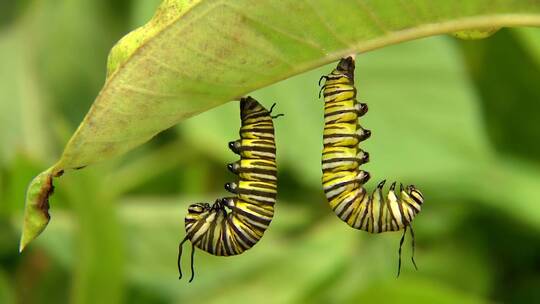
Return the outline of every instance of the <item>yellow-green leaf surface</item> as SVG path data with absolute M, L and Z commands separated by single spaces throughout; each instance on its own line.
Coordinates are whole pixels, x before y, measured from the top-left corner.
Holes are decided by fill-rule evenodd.
M 199 1 L 165 0 L 149 23 L 124 37 L 113 49 L 109 57 L 106 80 L 92 107 L 67 145 L 61 158 L 46 174 L 49 178 L 36 178 L 29 189 L 39 189 L 45 186 L 44 181 L 51 180 L 53 175 L 64 170 L 78 168 L 122 154 L 147 141 L 158 133 L 190 117 L 260 88 L 335 60 L 347 54 L 360 53 L 408 40 L 439 34 L 460 32 L 468 35 L 467 30 L 480 29 L 479 34 L 488 29 L 512 26 L 540 26 L 540 0 L 509 0 L 505 1 L 477 0 L 436 1 L 426 0 L 352 0 L 348 1 L 318 0 L 303 1 L 293 0 L 275 1 L 271 0 Z M 47 221 L 36 221 L 32 218 L 45 218 L 34 196 L 28 195 L 27 200 L 21 250 L 44 229 Z

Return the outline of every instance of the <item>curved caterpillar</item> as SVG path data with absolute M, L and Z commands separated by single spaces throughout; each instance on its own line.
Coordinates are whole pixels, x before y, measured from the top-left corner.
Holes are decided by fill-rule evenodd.
M 402 184 L 398 193 L 395 188 L 397 183 L 393 183 L 385 197 L 382 192 L 385 181 L 380 182 L 374 191 L 369 195 L 363 186 L 371 178 L 369 173 L 358 168 L 369 161 L 369 154 L 358 147 L 359 143 L 370 137 L 371 132 L 358 124 L 358 118 L 367 113 L 368 109 L 367 104 L 357 102 L 354 84 L 354 75 L 355 63 L 352 57 L 342 58 L 337 67 L 329 74 L 320 78 L 325 80 L 321 90 L 325 100 L 324 115 L 324 127 L 322 161 L 322 182 L 325 194 L 331 207 L 338 217 L 353 228 L 373 233 L 404 230 L 400 243 L 399 250 L 398 277 L 401 269 L 401 249 L 407 228 L 410 227 L 413 250 L 412 261 L 416 269 L 416 264 L 414 260 L 414 234 L 411 223 L 416 215 L 420 212 L 424 199 L 422 193 L 412 184 L 404 188 Z
M 262 237 L 273 218 L 277 191 L 277 172 L 275 154 L 274 128 L 272 119 L 283 115 L 270 116 L 275 103 L 270 110 L 265 109 L 259 102 L 250 97 L 240 99 L 241 126 L 240 131 L 240 139 L 229 143 L 229 148 L 241 157 L 239 161 L 227 165 L 228 170 L 239 176 L 239 183 L 231 182 L 225 184 L 225 189 L 236 195 L 232 197 L 219 198 L 211 205 L 207 203 L 198 203 L 190 205 L 185 220 L 186 237 L 179 244 L 178 262 L 179 278 L 182 279 L 181 260 L 183 243 L 188 240 L 192 243 L 191 260 L 191 282 L 194 278 L 193 259 L 195 247 L 216 256 L 227 256 L 238 255 L 254 246 Z

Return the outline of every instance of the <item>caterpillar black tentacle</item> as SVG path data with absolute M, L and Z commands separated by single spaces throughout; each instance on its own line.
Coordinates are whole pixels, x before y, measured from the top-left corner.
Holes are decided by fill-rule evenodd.
M 230 256 L 240 254 L 254 246 L 261 238 L 273 219 L 277 190 L 277 172 L 275 154 L 274 128 L 271 113 L 254 99 L 250 97 L 240 99 L 241 126 L 239 140 L 229 142 L 228 146 L 232 151 L 240 156 L 240 160 L 227 165 L 228 170 L 239 177 L 238 182 L 229 182 L 224 186 L 227 191 L 235 195 L 231 197 L 219 198 L 211 205 L 207 203 L 198 203 L 190 205 L 185 220 L 186 237 L 179 243 L 178 264 L 179 278 L 182 279 L 181 260 L 183 242 L 188 240 L 192 243 L 191 264 L 192 275 L 190 281 L 194 279 L 194 265 L 193 260 L 195 247 L 216 256 Z
M 269 116 L 273 119 L 274 119 L 285 116 L 285 114 L 280 113 L 278 114 Z M 271 107 L 270 108 L 269 113 L 272 114 L 273 110 L 276 105 L 276 103 L 273 103 Z
M 413 185 L 405 187 L 400 184 L 400 190 L 396 194 L 396 182 L 392 183 L 385 198 L 383 190 L 386 180 L 381 181 L 372 193 L 368 194 L 364 187 L 370 178 L 369 173 L 358 168 L 369 161 L 369 154 L 359 148 L 358 144 L 371 136 L 371 131 L 363 128 L 358 123 L 358 119 L 367 113 L 368 109 L 367 104 L 356 101 L 356 89 L 354 85 L 354 75 L 355 63 L 353 57 L 348 57 L 341 60 L 335 69 L 329 74 L 321 77 L 319 81 L 326 80 L 321 88 L 324 98 L 324 125 L 322 164 L 322 183 L 329 204 L 338 217 L 353 228 L 366 231 L 370 233 L 378 233 L 403 230 L 404 234 L 400 242 L 398 268 L 398 277 L 401 269 L 401 249 L 407 228 L 410 228 L 414 247 L 414 235 L 411 224 L 414 218 L 420 211 L 424 200 L 420 191 Z M 412 261 L 416 268 L 413 251 Z
M 401 237 L 399 245 L 398 254 L 398 269 L 397 276 L 398 278 L 400 274 L 401 264 L 402 255 L 401 254 L 402 250 L 402 246 L 404 242 L 407 229 L 407 227 L 405 227 L 403 231 L 402 237 Z
M 415 237 L 413 228 L 412 224 L 409 225 L 411 238 L 412 246 L 412 252 L 411 259 L 412 263 L 416 270 L 418 270 L 417 264 L 416 263 L 414 259 L 415 253 Z

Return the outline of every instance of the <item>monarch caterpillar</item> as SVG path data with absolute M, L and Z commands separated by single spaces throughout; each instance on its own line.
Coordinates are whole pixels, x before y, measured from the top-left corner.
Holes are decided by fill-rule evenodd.
M 369 161 L 369 154 L 358 147 L 358 144 L 371 136 L 371 131 L 363 128 L 358 123 L 358 118 L 367 113 L 368 109 L 367 104 L 356 101 L 356 89 L 354 85 L 354 75 L 355 63 L 352 57 L 342 59 L 331 73 L 320 78 L 319 85 L 322 79 L 326 80 L 320 90 L 324 97 L 324 127 L 322 161 L 322 182 L 325 194 L 331 207 L 339 218 L 353 228 L 373 233 L 378 233 L 403 230 L 399 248 L 398 277 L 401 269 L 401 250 L 407 229 L 410 228 L 413 249 L 411 261 L 417 269 L 414 259 L 414 234 L 411 223 L 416 215 L 420 212 L 424 199 L 422 193 L 412 185 L 405 187 L 401 186 L 398 193 L 395 188 L 397 183 L 392 184 L 385 198 L 383 194 L 384 181 L 380 182 L 374 191 L 369 195 L 363 186 L 371 178 L 369 173 L 358 168 Z
M 270 116 L 275 103 L 269 111 L 251 97 L 247 97 L 240 100 L 241 125 L 240 132 L 240 139 L 229 143 L 229 148 L 241 157 L 239 161 L 227 165 L 228 170 L 239 176 L 239 183 L 230 182 L 225 184 L 225 189 L 236 195 L 232 197 L 219 198 L 211 205 L 207 203 L 198 203 L 190 205 L 185 220 L 186 237 L 179 244 L 178 262 L 179 279 L 182 279 L 181 260 L 183 243 L 188 240 L 192 243 L 191 260 L 191 269 L 192 275 L 189 282 L 194 278 L 193 260 L 195 247 L 216 256 L 227 256 L 238 255 L 254 246 L 261 238 L 271 222 L 273 217 L 277 191 L 277 173 L 275 155 L 276 150 L 274 138 L 274 128 L 272 119 L 283 115 Z

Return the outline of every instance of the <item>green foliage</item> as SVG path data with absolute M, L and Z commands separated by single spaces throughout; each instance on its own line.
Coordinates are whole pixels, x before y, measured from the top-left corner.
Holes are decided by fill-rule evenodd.
M 317 98 L 317 78 L 334 68 L 332 63 L 255 91 L 253 95 L 268 105 L 277 101 L 276 111 L 287 115 L 276 120 L 280 189 L 275 219 L 260 244 L 241 256 L 222 259 L 199 252 L 195 256 L 197 276 L 194 283 L 178 282 L 175 265 L 178 241 L 184 236 L 183 219 L 187 204 L 223 196 L 222 185 L 233 178 L 223 165 L 236 159 L 225 144 L 238 137 L 238 104 L 227 100 L 330 61 L 349 51 L 316 20 L 331 20 L 334 13 L 354 14 L 352 10 L 325 10 L 330 0 L 309 8 L 306 1 L 281 9 L 273 2 L 257 1 L 242 7 L 252 19 L 233 19 L 244 24 L 238 31 L 254 29 L 246 38 L 262 41 L 263 36 L 273 46 L 260 51 L 238 46 L 222 61 L 209 61 L 213 48 L 189 61 L 174 62 L 188 75 L 202 72 L 211 83 L 181 79 L 170 71 L 142 78 L 132 56 L 109 78 L 88 117 L 66 151 L 83 151 L 86 159 L 101 142 L 86 143 L 90 117 L 108 108 L 98 105 L 106 99 L 121 110 L 153 101 L 152 96 L 139 99 L 113 98 L 111 79 L 126 72 L 127 84 L 142 88 L 171 88 L 183 94 L 169 100 L 180 111 L 199 111 L 224 104 L 181 123 L 123 157 L 79 171 L 66 170 L 64 179 L 55 179 L 56 192 L 52 199 L 50 230 L 19 256 L 17 248 L 25 188 L 36 172 L 55 161 L 104 82 L 106 51 L 124 33 L 148 20 L 159 1 L 26 1 L 10 6 L 9 19 L 0 21 L 0 303 L 229 303 L 233 302 L 290 303 L 347 303 L 370 302 L 441 303 L 538 302 L 540 225 L 538 156 L 535 149 L 540 133 L 534 118 L 540 87 L 535 85 L 540 57 L 538 29 L 503 29 L 486 40 L 462 42 L 450 37 L 433 37 L 391 46 L 358 56 L 357 80 L 360 98 L 369 103 L 370 111 L 360 122 L 374 134 L 364 145 L 373 160 L 366 166 L 375 179 L 386 178 L 417 184 L 427 195 L 426 207 L 416 221 L 418 273 L 409 263 L 410 247 L 405 245 L 403 274 L 395 280 L 399 233 L 373 236 L 347 228 L 329 210 L 320 187 L 320 161 L 322 122 L 322 101 Z M 407 29 L 384 35 L 371 24 L 340 27 L 340 34 L 379 38 L 367 41 L 350 36 L 351 49 L 368 50 L 399 40 L 396 35 L 411 34 L 402 39 L 465 29 L 481 6 L 495 15 L 485 14 L 478 23 L 503 22 L 530 23 L 538 6 L 537 1 L 517 1 L 511 10 L 477 1 L 448 1 L 433 10 L 431 2 L 415 0 L 392 5 L 377 1 L 362 1 L 396 30 L 406 22 Z M 322 42 L 334 47 L 322 55 L 264 27 L 268 19 L 273 27 L 295 29 L 303 41 Z M 193 21 L 195 31 L 205 31 L 204 22 L 221 33 L 207 38 L 223 46 L 228 40 L 215 9 Z M 261 61 L 256 70 L 236 69 L 238 57 L 266 59 L 273 54 L 288 54 L 292 67 Z M 135 128 L 121 127 L 109 133 L 100 122 L 96 127 L 117 146 L 128 149 L 121 132 L 143 130 L 145 117 L 133 116 L 130 121 L 144 120 Z M 187 57 L 205 44 L 173 44 L 192 36 L 179 34 L 169 45 L 190 50 L 174 54 Z M 289 18 L 300 9 L 319 19 Z M 370 19 L 346 18 L 335 22 L 367 23 Z M 418 26 L 431 20 L 431 12 L 439 12 L 432 26 Z M 514 1 L 500 1 L 498 5 L 510 7 Z M 83 159 L 73 154 L 72 166 Z M 202 0 L 193 10 L 206 8 Z M 108 116 L 117 120 L 117 111 Z M 148 52 L 156 49 L 147 43 Z M 149 113 L 148 121 L 157 119 Z

